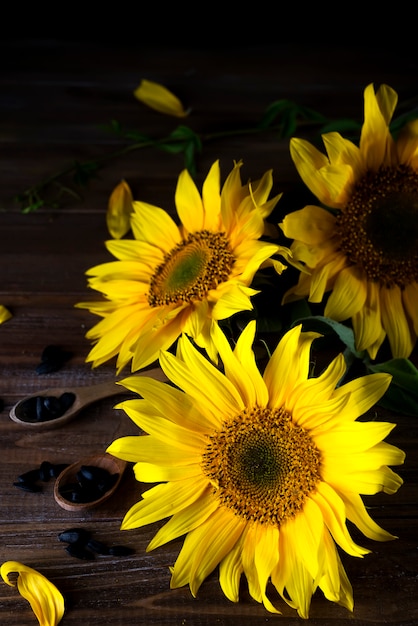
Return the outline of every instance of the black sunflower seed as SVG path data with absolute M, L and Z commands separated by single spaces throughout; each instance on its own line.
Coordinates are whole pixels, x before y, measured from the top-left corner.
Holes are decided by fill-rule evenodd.
M 77 543 L 84 546 L 90 537 L 90 532 L 83 528 L 71 528 L 61 532 L 58 536 L 59 541 L 67 543 L 73 544 Z
M 64 351 L 61 347 L 54 345 L 49 345 L 44 348 L 41 357 L 41 361 L 36 368 L 36 373 L 39 375 L 47 374 L 56 371 L 61 368 L 66 361 L 73 355 L 69 352 Z
M 124 556 L 128 556 L 134 553 L 134 549 L 131 548 L 127 546 L 117 545 L 109 547 L 108 553 L 113 556 L 123 557 Z
M 69 543 L 65 548 L 68 554 L 74 557 L 84 560 L 90 560 L 94 559 L 94 554 L 83 546 L 77 543 Z
M 33 483 L 39 480 L 39 469 L 32 469 L 18 476 L 18 481 L 23 482 L 29 483 Z
M 51 476 L 52 478 L 56 478 L 60 475 L 62 471 L 68 467 L 68 464 L 53 464 L 50 471 L 51 472 Z
M 43 461 L 40 466 L 39 471 L 39 479 L 44 482 L 48 482 L 50 480 L 51 476 L 52 468 L 52 464 L 48 461 Z
M 59 398 L 62 414 L 63 414 L 72 406 L 74 402 L 76 397 L 74 393 L 70 392 L 64 392 Z
M 35 492 L 39 492 L 41 491 L 41 487 L 35 483 L 29 482 L 22 480 L 17 480 L 19 481 L 13 483 L 13 485 L 19 488 L 24 491 L 35 493 Z
M 66 392 L 58 398 L 54 396 L 35 396 L 28 398 L 20 403 L 16 409 L 17 415 L 22 421 L 33 422 L 38 422 L 52 420 L 62 416 L 72 405 L 75 400 L 75 395 L 71 392 Z
M 93 539 L 89 539 L 87 543 L 86 544 L 86 548 L 87 548 L 97 553 L 102 555 L 106 555 L 110 553 L 109 550 L 110 550 L 108 546 L 104 543 L 100 541 Z

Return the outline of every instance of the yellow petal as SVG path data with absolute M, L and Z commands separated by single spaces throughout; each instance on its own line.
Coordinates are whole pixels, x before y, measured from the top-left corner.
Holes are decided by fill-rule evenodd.
M 0 324 L 5 322 L 11 318 L 13 316 L 12 315 L 8 309 L 3 305 L 0 305 Z
M 257 539 L 254 552 L 254 564 L 258 580 L 258 584 L 260 591 L 263 604 L 271 613 L 280 613 L 268 598 L 266 592 L 268 583 L 272 572 L 279 562 L 279 528 L 268 524 L 266 525 L 257 525 Z
M 389 131 L 388 122 L 392 115 L 397 97 L 396 93 L 390 88 L 386 86 L 376 94 L 372 83 L 366 87 L 364 94 L 364 122 L 361 133 L 360 142 L 360 149 L 367 168 L 376 171 L 384 162 L 387 155 L 391 153 L 391 147 L 393 150 L 393 140 Z
M 336 321 L 343 321 L 349 319 L 362 308 L 366 299 L 366 284 L 364 280 L 362 271 L 356 266 L 352 266 L 342 269 L 338 276 L 325 308 L 324 315 Z
M 166 418 L 194 431 L 205 432 L 214 426 L 210 423 L 207 423 L 198 409 L 196 409 L 188 396 L 178 389 L 154 379 L 146 376 L 138 376 L 134 375 L 119 381 L 123 386 L 139 395 L 150 402 L 155 409 L 157 414 L 165 416 Z M 136 402 L 137 407 L 141 406 Z
M 170 380 L 198 401 L 198 405 L 206 403 L 211 409 L 222 420 L 229 416 L 234 416 L 244 408 L 244 403 L 238 391 L 230 380 L 210 363 L 201 353 L 197 351 L 187 337 L 182 336 L 179 341 L 181 345 L 184 363 L 169 353 L 162 353 L 160 360 L 162 368 Z M 206 385 L 200 384 L 203 379 Z
M 172 482 L 158 485 L 155 491 L 134 505 L 126 514 L 121 526 L 122 530 L 138 528 L 175 514 L 201 498 L 202 494 L 207 490 L 208 484 L 208 480 L 194 476 L 178 482 Z
M 295 211 L 285 216 L 283 222 L 279 225 L 287 238 L 298 240 L 310 245 L 318 245 L 329 239 L 332 235 L 335 228 L 335 217 L 328 211 L 320 207 L 313 205 L 306 205 L 303 209 Z
M 107 449 L 108 453 L 129 462 L 140 462 L 159 463 L 166 466 L 171 465 L 175 466 L 180 465 L 187 465 L 201 462 L 201 453 L 191 450 L 187 451 L 183 448 L 178 449 L 169 444 L 162 442 L 156 438 L 148 436 L 127 436 L 114 440 Z
M 181 222 L 187 231 L 191 232 L 203 230 L 205 224 L 203 203 L 199 192 L 188 170 L 183 170 L 179 176 L 175 193 L 175 201 L 177 212 Z
M 254 341 L 256 328 L 255 320 L 246 326 L 238 338 L 235 348 L 233 353 L 226 337 L 219 327 L 214 325 L 212 332 L 213 339 L 221 358 L 224 368 L 226 376 L 240 392 L 246 406 L 266 406 L 268 402 L 268 393 L 266 385 L 258 368 L 252 346 Z
M 240 581 L 243 570 L 242 560 L 241 556 L 242 552 L 242 543 L 245 533 L 243 533 L 235 545 L 220 563 L 219 570 L 219 582 L 223 592 L 228 599 L 233 602 L 238 602 L 239 600 Z
M 328 528 L 337 544 L 350 555 L 360 557 L 371 551 L 356 545 L 350 536 L 346 526 L 346 520 L 345 507 L 343 502 L 339 496 L 330 485 L 324 482 L 320 482 L 317 486 L 316 491 L 311 494 L 311 497 L 319 507 L 322 513 L 325 524 Z
M 402 297 L 405 308 L 412 322 L 415 334 L 418 335 L 418 283 L 414 282 L 406 286 L 402 293 Z
M 200 525 L 205 522 L 208 517 L 218 508 L 219 504 L 216 498 L 214 498 L 209 489 L 209 495 L 205 495 L 194 502 L 190 503 L 188 507 L 172 516 L 169 520 L 156 534 L 147 547 L 147 551 L 150 551 L 189 532 Z
M 4 581 L 11 586 L 17 586 L 19 592 L 29 603 L 39 622 L 40 626 L 57 626 L 61 620 L 64 614 L 64 599 L 58 588 L 45 577 L 37 571 L 19 562 L 13 561 L 8 561 L 3 563 L 0 569 L 0 573 Z M 9 576 L 14 573 L 18 574 L 17 583 L 11 582 Z
M 195 596 L 200 586 L 204 580 L 231 550 L 241 535 L 245 526 L 245 521 L 241 520 L 224 507 L 218 507 L 211 516 L 206 519 L 203 523 L 187 535 L 174 567 L 171 586 L 176 588 L 189 583 L 191 592 Z
M 374 359 L 386 335 L 381 323 L 380 290 L 379 282 L 367 281 L 366 286 L 367 293 L 365 302 L 363 306 L 352 318 L 353 329 L 356 340 L 356 346 L 358 351 L 368 350 L 371 358 Z
M 308 376 L 310 364 L 310 350 L 312 342 L 319 335 L 315 333 L 301 333 L 301 324 L 287 332 L 281 340 L 269 360 L 264 372 L 264 379 L 269 391 L 269 407 L 281 407 L 285 405 L 289 392 L 296 388 L 301 380 L 306 380 Z
M 131 190 L 128 184 L 125 180 L 122 180 L 114 189 L 109 199 L 108 207 L 106 215 L 106 221 L 108 229 L 112 237 L 119 239 L 123 237 L 130 229 L 130 216 L 133 210 L 133 198 Z
M 220 180 L 220 172 L 219 161 L 215 161 L 211 167 L 202 187 L 202 198 L 205 214 L 205 228 L 215 231 L 220 229 L 220 209 L 221 203 Z
M 393 358 L 408 358 L 413 350 L 415 340 L 411 326 L 406 316 L 402 302 L 402 292 L 398 284 L 390 288 L 382 287 L 380 293 L 382 324 L 387 334 Z
M 345 503 L 347 518 L 354 523 L 365 536 L 376 541 L 388 541 L 396 538 L 395 536 L 383 529 L 372 519 L 367 511 L 360 495 L 353 492 L 346 492 L 341 496 Z
M 143 79 L 138 87 L 134 90 L 134 96 L 140 101 L 151 108 L 159 112 L 181 118 L 187 116 L 189 112 L 185 110 L 181 102 L 174 94 L 161 84 L 144 79 Z
M 182 239 L 178 228 L 172 217 L 164 210 L 156 206 L 140 201 L 134 201 L 133 206 L 134 212 L 131 218 L 131 223 L 135 238 L 140 241 L 148 242 L 159 248 L 165 253 L 171 251 Z
M 226 319 L 239 312 L 247 310 L 252 310 L 253 306 L 249 297 L 256 294 L 259 292 L 257 291 L 239 284 L 230 284 L 228 290 L 217 301 L 212 310 L 212 315 L 213 319 L 218 320 Z
M 392 379 L 390 375 L 382 373 L 377 373 L 357 378 L 337 388 L 334 392 L 333 396 L 336 400 L 343 396 L 347 396 L 347 403 L 341 416 L 342 423 L 353 421 L 368 411 L 384 394 L 388 388 Z

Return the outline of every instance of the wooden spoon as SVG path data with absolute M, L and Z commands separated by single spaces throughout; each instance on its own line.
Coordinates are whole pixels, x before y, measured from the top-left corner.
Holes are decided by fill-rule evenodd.
M 119 394 L 128 393 L 127 389 L 116 382 L 106 382 L 99 384 L 72 388 L 68 387 L 60 387 L 41 390 L 30 396 L 25 397 L 15 404 L 10 411 L 9 416 L 15 422 L 28 428 L 37 429 L 50 429 L 65 424 L 73 419 L 85 408 L 91 404 L 101 399 Z M 22 416 L 22 407 L 23 403 L 31 399 L 39 397 L 54 397 L 58 398 L 63 394 L 69 392 L 75 394 L 75 399 L 69 409 L 62 415 L 58 417 L 41 421 L 29 421 Z M 148 376 L 160 381 L 166 382 L 167 378 L 160 368 L 156 368 L 144 371 L 136 375 Z
M 68 511 L 76 511 L 80 512 L 100 505 L 114 493 L 120 484 L 122 477 L 128 462 L 119 459 L 107 453 L 98 453 L 90 457 L 74 463 L 63 470 L 56 480 L 54 486 L 54 497 L 59 506 Z M 107 470 L 111 475 L 118 474 L 118 476 L 111 488 L 104 493 L 98 499 L 86 502 L 74 502 L 67 500 L 61 492 L 64 491 L 66 486 L 77 482 L 77 474 L 83 466 L 93 466 Z

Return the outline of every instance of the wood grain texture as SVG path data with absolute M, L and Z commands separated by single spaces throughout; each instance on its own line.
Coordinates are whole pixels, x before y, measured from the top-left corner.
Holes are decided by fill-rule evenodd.
M 385 47 L 312 46 L 295 44 L 233 48 L 135 46 L 100 42 L 15 39 L 1 42 L 0 157 L 2 176 L 0 226 L 0 303 L 9 307 L 14 317 L 0 328 L 0 396 L 5 404 L 0 416 L 0 561 L 19 560 L 37 569 L 53 580 L 66 596 L 67 609 L 61 625 L 232 626 L 306 623 L 280 601 L 283 616 L 272 616 L 250 598 L 243 582 L 240 604 L 231 604 L 221 593 L 215 571 L 204 583 L 196 599 L 187 589 L 169 590 L 170 569 L 182 544 L 179 540 L 148 554 L 145 549 L 160 523 L 135 531 L 120 531 L 121 519 L 146 486 L 137 483 L 129 469 L 116 495 L 97 509 L 79 515 L 64 511 L 53 500 L 53 483 L 45 483 L 41 493 L 25 493 L 12 486 L 18 475 L 48 460 L 54 463 L 72 462 L 106 448 L 115 438 L 138 431 L 111 398 L 101 400 L 59 431 L 31 432 L 8 419 L 10 407 L 25 395 L 45 387 L 82 385 L 110 381 L 116 376 L 113 362 L 93 371 L 84 361 L 90 347 L 84 334 L 96 320 L 89 312 L 73 308 L 76 302 L 90 298 L 84 273 L 92 265 L 110 260 L 103 243 L 108 236 L 104 215 L 109 194 L 122 177 L 129 181 L 137 197 L 173 212 L 175 183 L 183 164 L 181 156 L 154 151 L 141 152 L 110 162 L 86 190 L 81 201 L 69 200 L 63 208 L 22 215 L 12 199 L 15 194 L 75 160 L 91 159 L 117 148 L 121 143 L 100 127 L 112 119 L 157 137 L 170 132 L 178 123 L 135 102 L 132 93 L 143 77 L 160 82 L 172 89 L 194 111 L 187 121 L 199 134 L 254 125 L 269 103 L 284 97 L 331 116 L 362 119 L 363 89 L 370 82 L 391 84 L 404 102 L 417 96 L 417 57 Z M 314 595 L 310 623 L 316 626 L 369 626 L 418 624 L 417 574 L 418 476 L 418 426 L 414 419 L 377 410 L 372 414 L 399 424 L 387 440 L 406 450 L 407 460 L 399 472 L 406 482 L 396 495 L 369 498 L 375 520 L 399 538 L 391 543 L 375 543 L 353 535 L 373 552 L 362 560 L 342 556 L 354 589 L 355 609 L 353 614 Z M 255 178 L 272 167 L 276 191 L 288 192 L 280 203 L 279 213 L 298 205 L 299 180 L 289 156 L 287 141 L 270 134 L 246 135 L 208 142 L 198 160 L 197 183 L 201 183 L 211 163 L 219 157 L 224 176 L 235 160 L 244 159 L 243 175 Z M 67 554 L 56 536 L 72 525 L 87 527 L 97 539 L 136 548 L 133 557 L 98 557 L 92 562 L 78 561 Z M 10 626 L 32 626 L 36 619 L 26 602 L 12 589 L 0 583 L 0 623 Z M 74 354 L 60 371 L 42 377 L 34 373 L 44 347 L 54 342 Z

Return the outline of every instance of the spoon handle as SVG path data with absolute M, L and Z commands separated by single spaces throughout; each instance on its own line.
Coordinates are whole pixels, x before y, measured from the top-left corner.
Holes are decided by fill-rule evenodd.
M 116 381 L 112 381 L 88 386 L 80 387 L 76 389 L 79 402 L 84 406 L 104 398 L 125 393 L 129 393 L 127 389 Z M 167 381 L 166 377 L 160 368 L 155 368 L 150 370 L 138 373 L 137 376 L 148 376 L 161 381 Z

